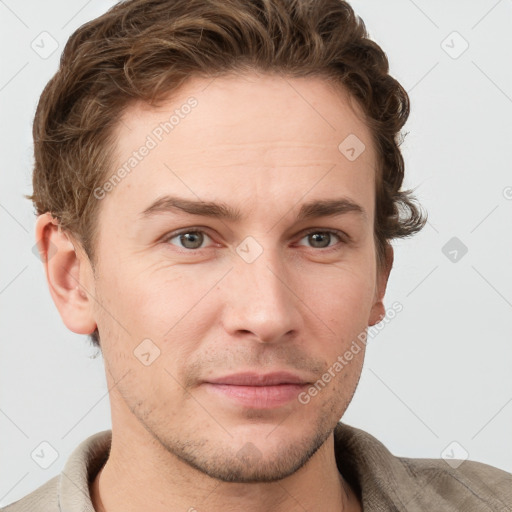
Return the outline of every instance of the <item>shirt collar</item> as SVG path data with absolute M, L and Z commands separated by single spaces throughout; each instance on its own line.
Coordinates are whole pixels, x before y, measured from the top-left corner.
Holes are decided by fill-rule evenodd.
M 95 512 L 92 503 L 90 494 L 89 485 L 95 477 L 108 458 L 110 452 L 111 438 L 111 430 L 106 430 L 92 435 L 77 446 L 68 459 L 60 475 L 59 484 L 59 504 L 61 512 Z
M 395 456 L 377 439 L 363 430 L 339 422 L 334 431 L 335 457 L 339 471 L 356 492 L 365 512 L 388 510 L 404 511 L 411 510 L 412 505 L 428 485 L 427 475 L 417 475 L 416 479 L 403 459 Z

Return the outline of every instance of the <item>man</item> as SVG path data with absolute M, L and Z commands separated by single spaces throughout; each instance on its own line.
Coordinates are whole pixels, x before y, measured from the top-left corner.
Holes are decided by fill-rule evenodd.
M 339 0 L 133 0 L 119 3 L 106 14 L 78 29 L 67 43 L 59 70 L 42 94 L 34 122 L 35 163 L 33 200 L 39 214 L 35 230 L 51 294 L 65 325 L 75 333 L 90 335 L 104 356 L 112 410 L 112 429 L 85 440 L 71 456 L 62 474 L 4 510 L 11 511 L 236 511 L 512 510 L 512 475 L 487 465 L 466 461 L 455 471 L 443 461 L 394 457 L 379 441 L 363 431 L 339 422 L 357 387 L 365 354 L 366 329 L 385 318 L 384 293 L 394 258 L 390 240 L 418 232 L 426 221 L 410 192 L 401 190 L 404 168 L 398 145 L 399 132 L 408 117 L 408 95 L 388 73 L 387 59 L 346 3 Z

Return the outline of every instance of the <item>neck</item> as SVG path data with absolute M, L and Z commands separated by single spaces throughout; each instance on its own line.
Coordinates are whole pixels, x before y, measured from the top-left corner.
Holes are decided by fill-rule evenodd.
M 301 510 L 329 512 L 352 512 L 361 510 L 356 495 L 337 470 L 334 452 L 334 438 L 332 434 L 304 466 L 292 475 L 277 482 L 263 483 L 228 483 L 213 479 L 182 461 L 166 450 L 143 429 L 137 433 L 140 437 L 123 438 L 113 429 L 109 459 L 91 484 L 91 497 L 96 512 L 114 512 L 120 510 L 127 512 L 141 512 L 148 509 L 154 512 L 172 512 L 179 511 L 198 512 L 205 509 L 211 512 L 226 512 L 243 510 L 247 512 L 265 511 L 282 512 L 296 509 Z M 130 430 L 122 430 L 127 435 Z

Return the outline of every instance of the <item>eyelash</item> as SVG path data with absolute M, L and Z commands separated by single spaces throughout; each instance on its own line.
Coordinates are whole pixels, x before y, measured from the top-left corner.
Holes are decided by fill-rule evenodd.
M 301 240 L 311 234 L 316 233 L 329 234 L 334 235 L 340 239 L 339 243 L 344 244 L 348 243 L 350 241 L 350 237 L 345 233 L 341 231 L 333 229 L 326 229 L 312 228 L 302 233 Z M 173 232 L 167 235 L 161 241 L 165 243 L 170 243 L 171 240 L 183 234 L 190 233 L 202 233 L 211 238 L 205 230 L 197 227 L 192 227 Z M 191 249 L 183 248 L 175 246 L 183 252 L 190 253 L 198 253 L 208 248 L 206 247 Z M 318 250 L 323 252 L 327 252 L 338 248 L 338 244 L 334 244 L 334 245 L 322 248 L 309 247 L 309 248 Z

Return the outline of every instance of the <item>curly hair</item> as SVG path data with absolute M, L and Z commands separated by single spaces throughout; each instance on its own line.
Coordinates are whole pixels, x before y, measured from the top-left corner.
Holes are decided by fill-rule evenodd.
M 377 43 L 370 39 L 364 23 L 344 0 L 126 0 L 118 3 L 103 15 L 79 27 L 70 37 L 62 53 L 59 69 L 46 86 L 39 100 L 33 126 L 35 163 L 33 173 L 33 194 L 25 197 L 33 201 L 37 215 L 49 212 L 79 241 L 89 258 L 94 270 L 99 204 L 93 193 L 111 171 L 115 128 L 124 110 L 134 101 L 143 101 L 153 105 L 168 97 L 193 76 L 210 77 L 243 70 L 284 74 L 291 77 L 314 76 L 324 77 L 340 84 L 361 106 L 374 141 L 377 156 L 374 236 L 378 265 L 383 264 L 386 246 L 392 239 L 412 235 L 423 228 L 426 218 L 411 190 L 401 190 L 404 173 L 404 160 L 400 150 L 401 130 L 409 115 L 410 104 L 408 94 L 395 78 L 390 76 L 387 56 Z M 93 343 L 99 346 L 99 335 L 97 329 L 91 336 Z

